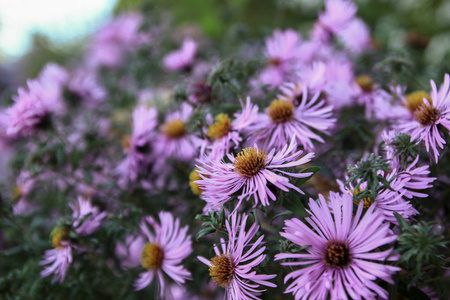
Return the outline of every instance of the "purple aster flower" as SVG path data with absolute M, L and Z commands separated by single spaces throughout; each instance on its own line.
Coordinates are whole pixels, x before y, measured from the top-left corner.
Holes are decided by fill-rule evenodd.
M 89 235 L 98 230 L 102 224 L 103 220 L 107 215 L 107 212 L 99 212 L 99 208 L 97 206 L 93 206 L 90 199 L 80 196 L 79 196 L 76 203 L 72 204 L 73 203 L 69 204 L 73 211 L 72 218 L 73 216 L 73 227 L 76 233 L 80 235 Z
M 326 0 L 325 3 L 325 11 L 319 14 L 319 20 L 322 25 L 330 32 L 335 34 L 344 28 L 354 17 L 357 11 L 356 5 L 350 0 Z
M 195 41 L 190 38 L 186 38 L 183 42 L 181 48 L 166 55 L 163 59 L 164 65 L 167 70 L 173 71 L 177 71 L 190 68 L 194 61 L 197 50 L 198 45 Z
M 290 76 L 292 76 L 293 71 L 301 58 L 301 53 L 300 49 L 301 45 L 301 36 L 295 31 L 291 29 L 284 30 L 286 31 L 275 30 L 272 36 L 266 39 L 264 53 L 268 61 L 268 65 L 266 69 L 262 71 L 260 78 L 261 84 L 267 84 L 273 87 L 277 86 L 284 82 Z
M 371 48 L 372 43 L 370 33 L 368 26 L 360 19 L 356 18 L 351 21 L 338 34 L 338 38 L 342 41 L 343 44 L 351 53 L 358 54 Z
M 44 255 L 44 259 L 40 263 L 40 265 L 47 265 L 41 273 L 41 277 L 46 277 L 54 273 L 54 276 L 52 280 L 52 284 L 57 281 L 61 283 L 64 282 L 67 272 L 68 268 L 72 261 L 72 247 L 68 235 L 68 231 L 64 228 L 59 227 L 55 227 L 51 234 L 52 244 L 54 248 L 46 251 Z
M 386 221 L 397 224 L 397 220 L 394 214 L 395 211 L 400 214 L 406 220 L 410 218 L 410 217 L 419 213 L 412 205 L 410 202 L 403 198 L 408 191 L 405 186 L 410 179 L 410 176 L 395 169 L 393 171 L 386 175 L 386 180 L 390 182 L 391 189 L 382 189 L 375 198 L 374 200 L 369 197 L 359 200 L 364 203 L 364 208 L 367 209 L 374 206 L 377 211 L 383 215 Z M 352 197 L 357 195 L 364 191 L 367 187 L 367 183 L 365 182 L 360 184 L 359 187 L 355 187 L 350 183 L 346 188 L 343 182 L 337 180 L 342 193 L 352 196 Z M 381 170 L 379 174 L 383 174 Z
M 68 90 L 73 93 L 81 100 L 83 104 L 90 108 L 95 108 L 100 103 L 104 101 L 107 95 L 106 91 L 99 83 L 95 73 L 91 70 L 83 69 L 79 69 L 72 75 L 69 81 L 68 86 Z
M 140 274 L 140 278 L 136 280 L 134 285 L 136 290 L 141 290 L 151 283 L 156 276 L 159 284 L 160 296 L 163 299 L 168 282 L 165 276 L 166 275 L 179 284 L 181 284 L 191 277 L 191 273 L 182 266 L 182 261 L 192 253 L 191 238 L 187 234 L 188 226 L 180 228 L 180 219 L 174 219 L 172 214 L 168 212 L 159 212 L 160 224 L 152 217 L 146 217 L 144 222 L 142 222 L 140 228 L 147 242 L 142 249 L 141 256 L 141 266 L 147 270 Z
M 129 12 L 119 16 L 96 32 L 90 46 L 88 53 L 88 62 L 89 66 L 96 67 L 102 66 L 111 67 L 117 67 L 122 64 L 125 54 L 144 42 L 146 38 L 145 35 L 139 32 L 143 19 L 142 15 L 134 12 Z
M 181 110 L 170 113 L 166 116 L 165 121 L 161 126 L 154 145 L 153 154 L 154 160 L 158 163 L 162 165 L 170 158 L 180 161 L 187 161 L 193 159 L 197 154 L 197 149 L 201 143 L 200 139 L 193 135 L 187 132 L 186 125 L 192 113 L 193 107 L 183 102 Z
M 266 290 L 258 290 L 259 286 L 263 285 L 271 287 L 276 287 L 276 285 L 268 281 L 266 281 L 276 277 L 276 274 L 271 275 L 259 274 L 251 270 L 262 263 L 267 255 L 262 254 L 266 248 L 264 246 L 256 250 L 262 243 L 264 236 L 263 234 L 253 243 L 250 242 L 255 236 L 259 229 L 258 223 L 253 223 L 247 232 L 245 231 L 248 215 L 233 214 L 226 222 L 226 226 L 228 233 L 228 243 L 221 237 L 219 245 L 214 244 L 214 249 L 216 256 L 209 261 L 203 257 L 197 257 L 201 262 L 209 266 L 210 275 L 213 281 L 218 285 L 225 288 L 227 299 L 234 300 L 261 299 L 257 297 Z
M 32 176 L 32 174 L 28 171 L 21 171 L 19 175 L 16 180 L 16 185 L 14 186 L 12 198 L 16 202 L 13 207 L 13 213 L 17 215 L 27 214 L 30 213 L 34 206 L 26 200 L 31 193 L 36 181 Z
M 247 97 L 246 105 L 242 105 L 242 112 L 234 114 L 235 120 L 230 119 L 228 115 L 223 113 L 216 116 L 215 122 L 210 122 L 206 135 L 212 140 L 211 144 L 207 141 L 205 141 L 203 146 L 211 153 L 207 154 L 210 158 L 219 160 L 222 159 L 225 154 L 229 152 L 233 145 L 236 149 L 242 140 L 241 133 L 247 129 L 249 125 L 256 121 L 257 118 L 258 106 L 252 104 L 249 97 Z
M 293 293 L 295 299 L 327 299 L 328 295 L 332 299 L 348 299 L 347 294 L 352 299 L 362 299 L 387 298 L 388 293 L 372 281 L 378 278 L 393 284 L 394 283 L 390 276 L 401 268 L 379 263 L 388 260 L 398 260 L 398 256 L 390 255 L 393 248 L 380 252 L 378 248 L 395 241 L 397 236 L 393 235 L 388 223 L 384 223 L 384 218 L 371 206 L 362 217 L 363 203 L 359 204 L 356 214 L 353 218 L 353 202 L 351 196 L 330 193 L 330 208 L 323 196 L 319 194 L 319 203 L 310 198 L 310 217 L 305 219 L 312 229 L 296 218 L 285 221 L 284 231 L 280 233 L 285 238 L 300 246 L 308 246 L 305 253 L 284 253 L 275 255 L 275 260 L 291 259 L 296 261 L 280 263 L 285 266 L 301 266 L 301 268 L 290 273 L 285 277 L 285 281 L 294 280 L 286 289 L 285 293 Z
M 209 160 L 205 162 L 199 161 L 198 172 L 202 180 L 195 181 L 203 191 L 202 196 L 211 206 L 219 208 L 230 200 L 233 194 L 237 193 L 239 201 L 237 208 L 242 201 L 253 197 L 256 206 L 260 203 L 264 206 L 269 205 L 269 198 L 276 202 L 276 196 L 267 185 L 270 183 L 284 191 L 292 189 L 302 194 L 304 193 L 299 188 L 289 182 L 289 178 L 282 175 L 299 178 L 304 178 L 313 174 L 311 173 L 293 173 L 279 170 L 283 168 L 296 167 L 307 163 L 314 157 L 314 153 L 309 153 L 299 159 L 303 151 L 296 151 L 297 147 L 294 136 L 289 145 L 287 143 L 280 151 L 273 149 L 268 153 L 256 146 L 247 148 L 241 151 L 236 157 L 232 154 L 226 154 L 231 163 L 226 163 L 222 161 Z
M 118 166 L 116 170 L 120 177 L 119 184 L 123 186 L 130 182 L 136 182 L 140 172 L 144 168 L 149 164 L 150 158 L 150 154 L 151 142 L 156 134 L 154 130 L 157 124 L 157 111 L 154 107 L 148 109 L 142 106 L 140 106 L 134 110 L 133 114 L 132 135 L 124 138 L 123 145 L 124 150 L 127 156 Z
M 115 249 L 115 254 L 120 261 L 121 268 L 133 268 L 139 266 L 141 262 L 141 258 L 142 250 L 146 244 L 145 238 L 139 235 L 138 236 L 126 235 L 125 243 L 117 242 Z
M 61 90 L 59 86 L 55 84 L 51 84 L 47 82 L 44 83 L 37 80 L 27 80 L 28 90 L 19 87 L 17 96 L 12 97 L 15 103 L 4 112 L 7 120 L 7 127 L 6 132 L 9 137 L 25 137 L 34 135 L 37 129 L 46 126 L 49 122 L 52 114 L 62 114 L 64 111 L 64 106 L 61 100 Z
M 69 74 L 66 69 L 55 63 L 48 63 L 43 69 L 40 73 L 39 78 L 41 81 L 59 85 L 61 87 L 63 87 L 67 82 L 69 78 Z
M 427 152 L 432 153 L 437 164 L 438 161 L 439 153 L 438 147 L 442 149 L 444 148 L 445 140 L 439 131 L 438 125 L 440 125 L 448 131 L 450 128 L 450 108 L 449 104 L 450 100 L 450 78 L 449 74 L 445 74 L 444 81 L 438 92 L 435 82 L 431 79 L 431 84 L 432 90 L 430 94 L 430 100 L 424 96 L 421 103 L 414 110 L 414 119 L 409 121 L 404 119 L 404 123 L 398 125 L 399 131 L 411 134 L 411 140 L 418 139 L 424 142 Z
M 278 150 L 282 148 L 295 136 L 297 143 L 303 146 L 306 150 L 310 150 L 314 149 L 312 141 L 324 142 L 323 138 L 317 132 L 327 133 L 327 129 L 333 126 L 336 120 L 332 118 L 332 106 L 326 106 L 325 100 L 319 99 L 321 93 L 317 93 L 310 99 L 307 87 L 303 86 L 301 94 L 296 96 L 295 84 L 294 89 L 290 91 L 286 88 L 283 90 L 288 94 L 284 98 L 297 100 L 299 105 L 295 106 L 291 101 L 286 101 L 282 99 L 274 99 L 264 114 L 259 114 L 254 123 L 245 129 L 250 135 L 247 143 L 252 144 L 256 143 L 264 149 L 269 149 L 274 148 Z

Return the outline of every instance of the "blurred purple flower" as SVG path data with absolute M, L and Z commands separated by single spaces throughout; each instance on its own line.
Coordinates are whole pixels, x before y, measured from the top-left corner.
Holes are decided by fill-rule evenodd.
M 178 71 L 189 68 L 192 66 L 197 50 L 198 45 L 195 41 L 190 38 L 186 38 L 183 42 L 181 48 L 170 53 L 166 55 L 163 59 L 164 65 L 167 70 L 174 71 Z

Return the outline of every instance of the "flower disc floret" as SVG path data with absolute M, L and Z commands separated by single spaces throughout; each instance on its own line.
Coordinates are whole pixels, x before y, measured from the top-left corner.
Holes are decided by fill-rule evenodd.
M 141 258 L 141 264 L 144 268 L 149 269 L 154 269 L 158 268 L 162 265 L 164 258 L 164 250 L 157 244 L 159 243 L 152 242 L 145 244 L 145 245 L 142 251 Z
M 430 94 L 422 90 L 419 90 L 406 95 L 406 106 L 413 114 L 417 109 L 417 108 L 423 104 L 424 103 L 424 99 L 426 99 L 429 104 L 432 104 L 431 98 Z
M 178 119 L 174 119 L 176 120 L 172 120 L 168 121 L 162 125 L 162 132 L 168 136 L 169 137 L 175 139 L 179 138 L 185 135 L 186 131 L 185 125 L 183 121 Z
M 216 116 L 216 120 L 213 124 L 209 126 L 207 134 L 211 139 L 216 140 L 226 136 L 231 130 L 232 128 L 231 121 L 227 114 L 220 114 Z
M 214 283 L 222 287 L 227 287 L 230 283 L 235 273 L 235 267 L 232 259 L 229 254 L 220 254 L 211 259 L 211 265 L 209 269 L 211 277 Z
M 239 174 L 245 177 L 250 178 L 257 174 L 266 167 L 267 163 L 266 164 L 267 156 L 265 151 L 254 147 L 246 148 L 237 155 L 233 163 L 235 168 L 235 171 Z
M 279 123 L 283 123 L 289 121 L 293 118 L 294 114 L 294 106 L 291 102 L 285 101 L 281 99 L 277 99 L 272 101 L 272 102 L 268 108 L 267 113 L 274 122 Z

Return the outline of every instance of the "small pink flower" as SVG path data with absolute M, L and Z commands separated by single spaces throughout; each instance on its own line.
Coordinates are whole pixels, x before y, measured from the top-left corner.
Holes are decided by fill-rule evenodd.
M 196 257 L 203 263 L 209 267 L 211 278 L 218 285 L 225 288 L 227 299 L 233 300 L 248 299 L 260 299 L 258 296 L 266 290 L 258 290 L 260 285 L 272 287 L 276 287 L 276 285 L 268 281 L 276 277 L 276 274 L 269 275 L 259 274 L 251 270 L 263 262 L 266 256 L 264 253 L 265 246 L 258 248 L 263 242 L 264 235 L 261 235 L 255 242 L 251 243 L 259 229 L 258 223 L 253 223 L 247 232 L 245 231 L 248 215 L 233 214 L 226 222 L 226 226 L 228 233 L 228 242 L 221 238 L 220 245 L 214 245 L 214 249 L 216 256 L 210 260 L 200 256 Z
M 143 105 L 134 110 L 133 115 L 132 135 L 125 138 L 123 143 L 125 153 L 127 154 L 126 158 L 120 162 L 115 171 L 120 175 L 119 184 L 123 187 L 128 183 L 137 181 L 138 177 L 150 162 L 150 151 L 152 146 L 152 142 L 155 137 L 156 133 L 154 130 L 157 124 L 157 110 L 153 108 L 146 109 Z
M 94 108 L 104 101 L 107 95 L 106 91 L 99 83 L 95 73 L 91 70 L 83 69 L 79 69 L 72 75 L 69 81 L 68 86 L 68 90 L 75 94 L 81 101 L 85 105 L 90 108 Z
M 414 120 L 403 120 L 403 123 L 398 124 L 398 129 L 402 132 L 411 134 L 411 140 L 418 139 L 424 142 L 427 152 L 432 153 L 437 164 L 438 161 L 439 153 L 438 147 L 443 149 L 446 142 L 439 131 L 438 126 L 448 131 L 450 130 L 450 78 L 449 74 L 445 74 L 444 82 L 438 91 L 434 81 L 431 79 L 431 86 L 432 90 L 430 94 L 431 98 L 431 103 L 424 97 L 423 103 L 416 108 L 414 112 Z
M 357 11 L 356 5 L 350 0 L 325 0 L 325 11 L 319 14 L 319 20 L 322 25 L 324 25 L 327 30 L 333 33 L 336 33 L 343 29 L 354 17 Z
M 120 261 L 121 268 L 133 268 L 139 266 L 141 262 L 141 258 L 142 250 L 146 242 L 145 241 L 144 237 L 140 236 L 141 235 L 136 236 L 128 235 L 125 240 L 125 243 L 117 242 L 115 249 L 115 253 L 117 257 Z
M 171 158 L 177 161 L 188 161 L 192 159 L 197 155 L 201 140 L 194 135 L 187 132 L 187 123 L 192 113 L 193 109 L 189 104 L 183 103 L 180 111 L 173 112 L 166 115 L 165 122 L 160 127 L 160 132 L 157 134 L 152 154 L 153 160 L 157 166 L 155 166 L 156 170 L 160 168 L 164 168 L 165 162 L 170 158 Z
M 89 235 L 98 230 L 102 224 L 103 220 L 108 214 L 105 212 L 99 212 L 99 208 L 97 206 L 93 206 L 90 199 L 80 196 L 78 196 L 76 204 L 69 204 L 73 211 L 72 218 L 73 216 L 73 227 L 76 233 L 80 235 Z
M 371 48 L 372 41 L 371 40 L 370 31 L 367 25 L 360 19 L 355 18 L 346 25 L 338 34 L 338 38 L 342 41 L 344 45 L 351 53 L 358 54 Z
M 62 87 L 67 83 L 69 78 L 69 74 L 66 69 L 55 63 L 47 63 L 43 69 L 40 73 L 39 78 L 41 81 L 59 85 L 61 87 Z
M 241 134 L 246 131 L 249 125 L 256 121 L 257 117 L 258 106 L 252 104 L 248 96 L 245 106 L 242 102 L 242 111 L 238 113 L 234 114 L 234 120 L 230 119 L 227 114 L 219 114 L 215 119 L 215 123 L 211 120 L 206 134 L 211 141 L 207 140 L 204 141 L 202 147 L 206 148 L 209 158 L 219 160 L 223 158 L 225 154 L 229 152 L 232 147 L 237 148 L 242 140 Z
M 259 79 L 262 84 L 267 84 L 273 87 L 279 86 L 286 80 L 293 76 L 293 73 L 301 57 L 301 38 L 299 33 L 291 29 L 284 30 L 286 31 L 275 30 L 272 36 L 266 39 L 264 53 L 268 61 L 268 67 L 260 73 Z
M 134 49 L 144 41 L 144 36 L 139 32 L 143 19 L 142 15 L 134 12 L 128 12 L 117 17 L 109 23 L 96 32 L 90 46 L 88 53 L 88 62 L 89 66 L 96 67 L 102 66 L 111 67 L 119 67 L 123 62 L 124 58 L 127 53 Z
M 147 242 L 142 249 L 141 256 L 141 266 L 146 269 L 135 282 L 134 286 L 136 290 L 141 290 L 151 283 L 156 276 L 159 284 L 160 296 L 164 300 L 165 291 L 168 286 L 168 282 L 165 275 L 169 276 L 174 281 L 179 284 L 185 283 L 186 280 L 191 278 L 191 273 L 182 266 L 182 261 L 192 253 L 191 238 L 187 234 L 188 226 L 180 228 L 180 219 L 174 219 L 173 214 L 166 212 L 159 212 L 160 224 L 152 217 L 146 217 L 144 222 L 141 223 L 141 231 Z
M 64 282 L 69 266 L 72 262 L 72 246 L 69 239 L 67 230 L 63 228 L 59 227 L 55 227 L 51 234 L 52 244 L 54 248 L 46 251 L 44 255 L 44 259 L 40 263 L 40 265 L 47 265 L 41 273 L 41 277 L 46 277 L 54 273 L 54 276 L 52 280 L 52 284 L 59 280 L 60 283 Z
M 274 148 L 280 150 L 295 136 L 295 141 L 305 149 L 310 150 L 314 149 L 313 141 L 324 142 L 324 140 L 318 133 L 328 134 L 327 130 L 333 126 L 336 120 L 332 116 L 332 106 L 327 106 L 324 100 L 319 98 L 321 96 L 320 92 L 315 93 L 312 97 L 309 97 L 307 87 L 303 86 L 298 94 L 298 85 L 290 85 L 286 84 L 282 90 L 285 94 L 274 100 L 266 110 L 264 114 L 259 114 L 255 120 L 251 125 L 244 129 L 250 135 L 247 144 L 258 144 L 264 149 L 270 149 Z
M 198 45 L 195 41 L 190 38 L 186 38 L 183 42 L 181 48 L 166 55 L 163 59 L 164 64 L 165 68 L 171 71 L 177 71 L 181 70 L 186 69 L 192 66 L 197 50 Z
M 17 178 L 16 182 L 16 186 L 14 187 L 13 194 L 13 199 L 17 201 L 13 207 L 13 213 L 17 215 L 26 214 L 30 213 L 34 206 L 28 202 L 27 198 L 31 193 L 36 181 L 32 176 L 29 171 L 22 171 Z
M 37 80 L 27 80 L 28 90 L 19 87 L 17 96 L 12 97 L 15 103 L 5 111 L 5 115 L 7 127 L 6 132 L 9 137 L 26 137 L 34 135 L 39 128 L 45 126 L 50 120 L 51 114 L 62 114 L 64 111 L 64 105 L 61 99 L 61 90 L 58 85 L 47 82 L 41 82 Z

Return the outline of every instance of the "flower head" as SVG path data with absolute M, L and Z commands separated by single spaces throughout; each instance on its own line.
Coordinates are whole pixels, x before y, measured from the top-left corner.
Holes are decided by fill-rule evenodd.
M 64 109 L 61 99 L 61 90 L 58 85 L 36 80 L 30 80 L 27 82 L 28 90 L 19 87 L 17 96 L 12 97 L 15 103 L 9 108 L 6 110 L 7 126 L 6 132 L 9 137 L 25 137 L 33 135 L 39 128 L 44 128 L 49 124 L 52 113 L 61 114 Z
M 258 106 L 252 104 L 248 96 L 245 107 L 242 103 L 242 112 L 234 114 L 234 119 L 230 118 L 227 114 L 220 114 L 216 116 L 215 121 L 208 128 L 207 135 L 212 142 L 205 141 L 203 147 L 209 150 L 208 156 L 213 159 L 217 159 L 219 160 L 223 158 L 225 154 L 229 152 L 234 144 L 234 148 L 237 148 L 242 140 L 241 134 L 254 122 L 256 121 L 257 117 Z
M 439 131 L 440 125 L 447 130 L 450 130 L 450 104 L 450 78 L 449 74 L 445 74 L 444 82 L 438 91 L 434 81 L 431 79 L 431 86 L 430 101 L 426 94 L 423 94 L 422 100 L 419 105 L 415 104 L 411 104 L 411 107 L 415 108 L 413 114 L 414 116 L 412 120 L 408 120 L 402 119 L 403 123 L 398 125 L 399 130 L 402 132 L 411 134 L 411 139 L 418 139 L 424 142 L 427 151 L 432 153 L 437 164 L 438 161 L 439 153 L 438 147 L 442 149 L 444 148 L 445 140 Z
M 76 233 L 80 235 L 89 235 L 98 230 L 101 225 L 103 220 L 107 216 L 106 212 L 99 212 L 98 206 L 93 206 L 90 199 L 84 197 L 78 196 L 76 204 L 69 204 L 73 211 L 73 226 Z
M 133 113 L 132 135 L 124 138 L 123 142 L 124 150 L 127 156 L 118 166 L 116 171 L 121 177 L 119 181 L 121 185 L 131 182 L 135 182 L 142 171 L 149 164 L 151 143 L 156 134 L 154 130 L 157 124 L 157 110 L 153 108 L 148 109 L 140 105 Z
M 333 33 L 336 33 L 343 29 L 354 17 L 357 11 L 356 5 L 350 0 L 326 0 L 325 3 L 325 11 L 319 14 L 319 19 L 320 23 L 329 31 Z
M 167 114 L 165 121 L 160 127 L 160 131 L 156 138 L 153 151 L 153 156 L 156 161 L 163 164 L 170 158 L 171 158 L 177 161 L 187 161 L 193 158 L 197 153 L 197 148 L 199 144 L 199 139 L 193 135 L 188 133 L 186 126 L 193 109 L 189 104 L 182 104 L 181 111 L 177 111 Z
M 291 29 L 287 29 L 286 31 L 275 30 L 272 36 L 266 39 L 264 53 L 268 61 L 268 65 L 260 74 L 259 79 L 262 84 L 267 84 L 273 87 L 281 85 L 286 80 L 293 75 L 293 72 L 301 57 L 301 37 L 297 32 Z
M 274 259 L 292 259 L 296 261 L 280 263 L 286 266 L 299 266 L 303 267 L 290 273 L 285 277 L 285 281 L 294 280 L 287 288 L 286 293 L 293 293 L 295 299 L 326 299 L 328 295 L 332 299 L 347 299 L 347 294 L 353 299 L 372 299 L 377 297 L 386 298 L 388 293 L 373 282 L 377 277 L 392 284 L 391 275 L 401 268 L 377 263 L 387 260 L 397 260 L 398 256 L 390 255 L 392 249 L 381 251 L 373 251 L 380 247 L 393 242 L 397 238 L 389 228 L 389 223 L 384 223 L 384 218 L 374 210 L 371 206 L 362 217 L 363 203 L 359 204 L 356 215 L 352 216 L 353 206 L 352 197 L 331 193 L 330 208 L 324 197 L 320 194 L 318 203 L 310 199 L 310 217 L 305 219 L 313 229 L 297 219 L 286 220 L 284 230 L 280 235 L 300 246 L 308 246 L 305 253 L 298 254 L 290 253 L 277 254 Z
M 52 274 L 55 274 L 52 280 L 52 284 L 57 281 L 61 283 L 64 282 L 67 272 L 68 268 L 72 261 L 72 247 L 68 235 L 68 230 L 64 227 L 55 227 L 51 234 L 51 238 L 52 244 L 54 248 L 46 251 L 44 255 L 44 259 L 40 263 L 40 265 L 47 265 L 41 273 L 41 277 L 46 277 Z
M 292 101 L 286 101 L 282 99 L 275 99 L 266 110 L 266 114 L 259 114 L 255 121 L 245 129 L 250 135 L 248 144 L 252 144 L 256 143 L 264 149 L 269 149 L 274 148 L 279 150 L 285 145 L 295 136 L 296 142 L 308 150 L 314 149 L 313 140 L 324 142 L 323 138 L 316 132 L 327 133 L 327 129 L 333 126 L 336 120 L 332 118 L 332 106 L 326 106 L 325 100 L 319 99 L 321 93 L 317 92 L 312 98 L 309 98 L 307 89 L 304 85 L 300 94 L 296 95 L 295 91 L 297 85 L 293 85 L 292 91 L 285 87 L 284 91 L 288 93 L 283 97 Z M 298 101 L 298 106 L 293 105 L 293 101 Z
M 193 63 L 196 53 L 198 45 L 195 41 L 190 38 L 186 38 L 183 42 L 181 48 L 166 55 L 163 59 L 164 65 L 168 70 L 173 71 L 177 71 L 185 69 L 190 67 Z
M 214 249 L 216 256 L 209 260 L 202 257 L 197 257 L 200 261 L 209 266 L 210 275 L 214 283 L 221 287 L 225 288 L 227 299 L 237 300 L 240 299 L 261 299 L 256 297 L 266 290 L 258 290 L 257 288 L 261 285 L 272 287 L 276 287 L 276 285 L 266 280 L 274 278 L 277 274 L 271 275 L 257 274 L 251 269 L 256 267 L 265 259 L 266 255 L 262 254 L 265 249 L 264 246 L 256 250 L 258 246 L 262 244 L 263 235 L 258 238 L 254 243 L 250 243 L 259 229 L 258 223 L 253 223 L 249 230 L 245 231 L 248 215 L 243 215 L 234 214 L 229 218 L 232 220 L 226 220 L 226 226 L 228 233 L 228 243 L 222 237 L 220 241 L 220 247 L 214 244 Z
M 180 228 L 180 219 L 174 219 L 173 214 L 166 212 L 159 212 L 160 224 L 152 217 L 146 217 L 144 222 L 141 223 L 141 230 L 146 242 L 141 251 L 141 266 L 146 269 L 135 283 L 135 289 L 140 290 L 144 288 L 152 282 L 154 277 L 157 277 L 160 287 L 160 297 L 164 299 L 165 290 L 167 286 L 167 280 L 165 274 L 175 281 L 180 284 L 191 278 L 191 273 L 182 266 L 182 262 L 192 251 L 190 235 L 187 235 L 188 228 L 187 226 Z
M 230 200 L 233 194 L 238 193 L 239 204 L 242 200 L 253 197 L 257 206 L 260 202 L 263 206 L 269 205 L 269 198 L 275 201 L 276 197 L 268 186 L 268 182 L 285 192 L 289 189 L 293 189 L 300 193 L 304 193 L 299 188 L 289 182 L 289 179 L 283 175 L 299 178 L 304 178 L 309 176 L 313 173 L 293 173 L 279 170 L 282 168 L 288 168 L 302 165 L 308 162 L 314 157 L 314 153 L 310 153 L 300 158 L 303 151 L 296 151 L 297 145 L 294 136 L 289 145 L 285 145 L 282 149 L 275 154 L 275 148 L 268 153 L 264 150 L 257 147 L 258 146 L 246 148 L 239 153 L 236 157 L 232 154 L 227 154 L 228 159 L 233 163 L 226 163 L 222 161 L 209 160 L 207 161 L 199 161 L 198 172 L 202 179 L 195 182 L 203 189 L 202 197 L 207 201 L 210 206 L 218 208 Z

